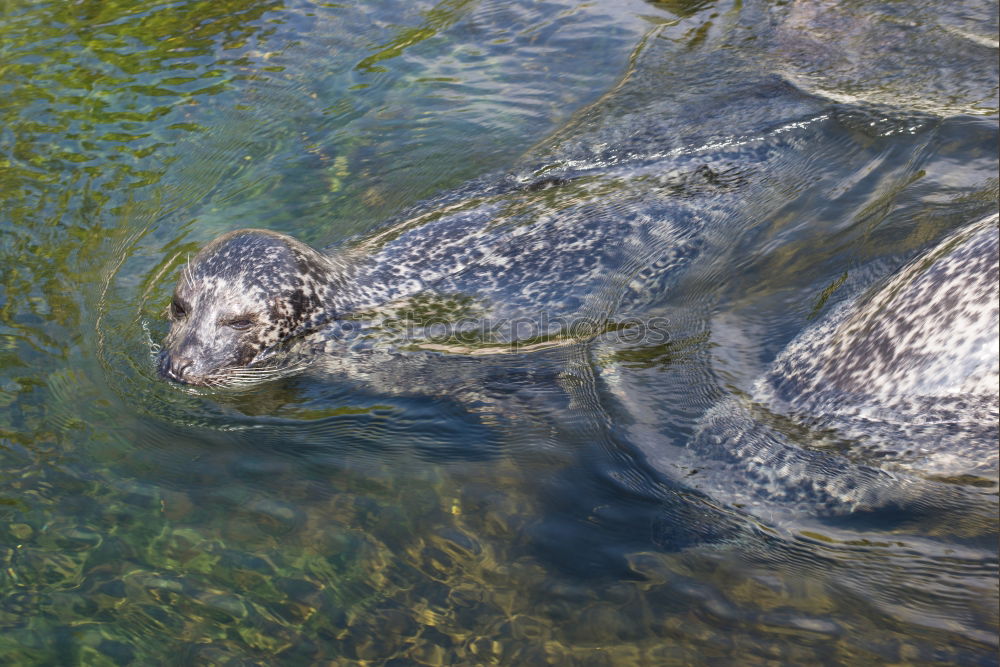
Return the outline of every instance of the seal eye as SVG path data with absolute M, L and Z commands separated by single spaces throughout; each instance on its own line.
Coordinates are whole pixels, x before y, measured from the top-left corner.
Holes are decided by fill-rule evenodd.
M 232 329 L 239 330 L 244 330 L 248 329 L 252 324 L 252 320 L 245 318 L 239 318 L 228 321 L 224 324 Z
M 170 307 L 171 314 L 173 318 L 178 319 L 184 318 L 187 314 L 187 310 L 176 297 L 172 301 Z

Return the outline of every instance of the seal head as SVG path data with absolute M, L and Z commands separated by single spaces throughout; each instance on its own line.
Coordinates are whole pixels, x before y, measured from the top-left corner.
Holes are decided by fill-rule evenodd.
M 329 258 L 291 237 L 264 230 L 245 229 L 223 235 L 202 249 L 184 269 L 168 310 L 171 326 L 158 362 L 160 373 L 166 378 L 186 384 L 209 386 L 240 384 L 241 380 L 255 381 L 289 364 L 288 347 L 294 342 L 333 318 L 333 297 L 339 274 Z

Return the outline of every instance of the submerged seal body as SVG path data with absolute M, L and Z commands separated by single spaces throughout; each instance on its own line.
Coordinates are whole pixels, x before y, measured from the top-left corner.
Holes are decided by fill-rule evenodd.
M 994 214 L 958 229 L 865 294 L 845 303 L 790 343 L 745 397 L 728 398 L 707 412 L 687 449 L 699 469 L 685 481 L 713 497 L 773 521 L 780 516 L 838 515 L 888 506 L 939 510 L 972 507 L 965 494 L 995 493 L 998 474 L 998 344 L 998 216 Z
M 857 441 L 852 456 L 940 475 L 982 474 L 997 476 L 998 385 L 1000 381 L 1000 286 L 998 217 L 994 214 L 961 228 L 902 268 L 874 291 L 839 309 L 826 321 L 798 338 L 780 355 L 756 389 L 754 399 L 772 411 L 802 420 L 811 426 L 836 430 L 842 437 Z

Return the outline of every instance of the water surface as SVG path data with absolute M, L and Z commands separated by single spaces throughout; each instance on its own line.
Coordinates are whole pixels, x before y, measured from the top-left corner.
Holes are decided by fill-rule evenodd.
M 998 591 L 996 486 L 952 479 L 969 502 L 966 512 L 878 513 L 832 520 L 755 515 L 691 489 L 670 466 L 712 405 L 745 392 L 796 334 L 963 223 L 998 208 L 997 6 L 988 2 L 492 2 L 42 2 L 10 0 L 0 16 L 0 659 L 11 664 L 407 664 L 996 663 Z M 286 379 L 247 392 L 189 393 L 156 377 L 154 357 L 170 293 L 185 259 L 217 234 L 242 227 L 266 227 L 334 248 L 495 183 L 554 184 L 508 191 L 497 225 L 590 209 L 604 216 L 658 215 L 674 199 L 699 220 L 697 254 L 686 270 L 655 281 L 656 245 L 629 251 L 639 291 L 610 279 L 600 298 L 618 315 L 663 323 L 662 339 L 641 343 L 611 334 L 515 355 L 441 355 L 429 369 L 362 387 L 348 372 Z M 452 391 L 442 378 L 464 380 L 478 391 Z

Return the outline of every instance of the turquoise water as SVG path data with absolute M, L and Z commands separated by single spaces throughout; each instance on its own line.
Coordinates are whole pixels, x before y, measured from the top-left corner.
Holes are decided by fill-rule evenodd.
M 0 660 L 12 664 L 746 664 L 996 663 L 998 591 L 996 488 L 977 480 L 945 480 L 971 493 L 968 511 L 776 522 L 701 496 L 652 463 L 659 447 L 683 445 L 708 408 L 745 391 L 799 331 L 963 223 L 998 208 L 997 8 L 995 3 L 625 2 L 24 2 L 12 0 L 0 14 Z M 245 226 L 281 230 L 318 247 L 347 244 L 406 216 L 505 179 L 530 183 L 546 178 L 595 182 L 604 210 L 656 215 L 646 194 L 668 191 L 689 202 L 724 191 L 727 205 L 707 221 L 692 268 L 634 302 L 628 315 L 666 322 L 666 342 L 634 346 L 604 337 L 535 352 L 477 357 L 444 354 L 429 374 L 402 363 L 366 387 L 349 373 L 294 378 L 238 393 L 187 392 L 158 378 L 154 358 L 171 290 L 186 259 L 218 234 Z M 536 187 L 508 197 L 511 220 L 577 210 L 577 189 Z M 438 379 L 468 377 L 479 393 L 447 391 Z

